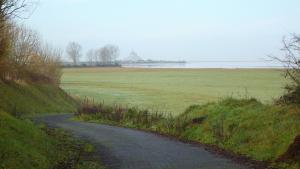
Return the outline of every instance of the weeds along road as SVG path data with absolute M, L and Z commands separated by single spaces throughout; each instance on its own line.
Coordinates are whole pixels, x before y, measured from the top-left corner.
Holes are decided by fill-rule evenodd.
M 193 145 L 184 143 L 150 133 L 129 129 L 104 125 L 99 124 L 71 121 L 68 119 L 72 117 L 72 115 L 49 115 L 51 116 L 38 117 L 37 120 L 47 124 L 52 127 L 58 127 L 66 130 L 72 132 L 75 136 L 88 141 L 95 145 L 95 153 L 100 156 L 103 164 L 109 169 L 247 169 L 247 167 L 236 163 L 226 158 L 219 156 L 207 151 L 203 148 Z

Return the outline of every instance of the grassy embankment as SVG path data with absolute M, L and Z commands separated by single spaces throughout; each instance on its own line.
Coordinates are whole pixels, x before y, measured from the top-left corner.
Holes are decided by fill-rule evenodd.
M 37 126 L 29 120 L 25 118 L 25 116 L 44 113 L 66 113 L 74 112 L 76 109 L 76 102 L 60 89 L 51 85 L 33 84 L 0 83 L 0 151 L 0 169 L 58 169 L 67 168 L 71 169 L 90 168 L 97 168 L 98 164 L 91 162 L 84 161 L 80 153 L 86 143 L 79 143 L 63 132 L 58 130 L 50 130 L 43 126 Z
M 59 88 L 51 85 L 41 84 L 23 84 L 9 83 L 3 84 L 5 83 L 0 83 L 0 109 L 7 112 L 22 116 L 30 115 L 34 114 L 57 113 L 70 113 L 76 111 L 76 102 L 69 96 L 63 91 Z
M 135 128 L 152 131 L 177 137 L 184 140 L 194 141 L 214 146 L 261 161 L 267 161 L 275 165 L 285 168 L 299 168 L 300 154 L 299 150 L 290 151 L 288 146 L 300 146 L 298 145 L 293 145 L 295 139 L 300 133 L 300 113 L 299 115 L 300 108 L 296 106 L 280 106 L 263 104 L 255 99 L 235 99 L 230 98 L 202 105 L 197 105 L 189 107 L 181 116 L 174 117 L 157 113 L 151 113 L 146 110 L 140 110 L 136 108 L 125 108 L 118 106 L 109 106 L 101 104 L 95 104 L 85 101 L 78 113 L 77 119 L 81 120 Z

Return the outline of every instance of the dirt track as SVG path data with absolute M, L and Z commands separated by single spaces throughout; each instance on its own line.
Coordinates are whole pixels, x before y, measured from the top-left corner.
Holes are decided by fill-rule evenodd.
M 248 167 L 236 163 L 226 158 L 219 156 L 207 151 L 203 148 L 193 145 L 184 143 L 164 137 L 153 134 L 130 129 L 90 123 L 78 122 L 67 120 L 73 115 L 51 115 L 51 116 L 38 117 L 38 121 L 47 123 L 49 126 L 62 128 L 73 133 L 77 137 L 89 141 L 95 145 L 96 152 L 101 158 L 102 163 L 109 169 L 247 169 Z

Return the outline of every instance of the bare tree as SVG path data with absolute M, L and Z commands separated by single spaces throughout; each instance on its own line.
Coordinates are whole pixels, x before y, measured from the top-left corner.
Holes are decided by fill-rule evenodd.
M 14 25 L 11 29 L 11 43 L 10 48 L 11 46 L 11 51 L 8 56 L 8 58 L 10 62 L 10 75 L 15 79 L 19 79 L 25 75 L 26 73 L 25 69 L 30 65 L 30 63 L 32 56 L 36 54 L 37 49 L 38 49 L 40 44 L 39 39 L 40 39 L 37 33 L 34 31 L 23 26 Z
M 0 0 L 0 79 L 5 80 L 9 73 L 8 71 L 9 69 L 9 60 L 7 57 L 11 51 L 11 42 L 12 44 L 11 29 L 12 29 L 14 24 L 10 23 L 12 22 L 11 20 L 16 17 L 21 18 L 21 13 L 25 11 L 27 7 L 31 5 L 33 3 L 31 3 L 26 0 Z
M 280 50 L 282 50 L 284 55 L 280 57 L 271 57 L 281 63 L 282 63 L 285 68 L 285 77 L 289 78 L 298 86 L 300 86 L 300 35 L 293 34 L 291 38 L 288 39 L 286 38 L 283 39 L 283 48 Z
M 50 45 L 41 43 L 40 38 L 36 32 L 23 26 L 19 26 L 13 22 L 13 18 L 22 18 L 20 14 L 26 11 L 26 6 L 31 6 L 33 1 L 21 0 L 0 0 L 0 80 L 17 80 L 30 81 L 32 82 L 37 81 L 55 84 L 59 84 L 61 75 L 61 67 L 60 62 L 61 50 L 51 47 Z
M 81 45 L 75 42 L 70 42 L 68 45 L 66 50 L 69 57 L 73 62 L 75 66 L 76 65 L 77 65 L 81 56 L 82 56 L 82 49 Z
M 30 57 L 34 54 L 37 48 L 39 48 L 40 43 L 40 39 L 37 32 L 34 31 L 23 26 L 15 26 L 13 29 L 13 35 L 12 35 L 14 43 L 13 44 L 13 51 L 10 56 L 11 60 L 15 62 L 16 64 L 21 65 L 26 65 L 30 61 Z
M 119 56 L 119 48 L 117 46 L 113 45 L 107 45 L 101 48 L 97 51 L 99 59 L 103 64 L 110 64 L 116 61 L 116 60 Z
M 102 47 L 99 51 L 99 58 L 100 56 L 99 61 L 100 59 L 103 64 L 107 64 L 110 63 L 111 59 L 110 57 L 110 53 L 108 49 L 104 47 Z
M 19 13 L 23 11 L 24 11 L 25 7 L 27 7 L 29 4 L 29 2 L 25 0 L 0 0 L 0 21 L 5 21 L 13 17 L 20 17 Z
M 120 53 L 119 48 L 118 46 L 112 45 L 106 45 L 105 48 L 107 48 L 109 52 L 111 61 L 113 62 L 116 61 L 116 60 L 119 56 Z
M 284 101 L 285 102 L 291 102 L 296 103 L 294 102 L 300 103 L 300 35 L 294 34 L 292 34 L 291 37 L 283 39 L 283 47 L 281 50 L 283 51 L 283 55 L 279 57 L 273 56 L 271 56 L 272 59 L 281 62 L 285 69 L 285 77 L 291 80 L 292 84 L 287 85 L 286 88 L 288 92 L 288 93 L 280 99 Z
M 86 54 L 86 56 L 90 65 L 93 65 L 97 62 L 96 51 L 95 51 L 92 49 L 90 49 Z
M 31 64 L 30 68 L 34 71 L 30 71 L 31 75 L 36 75 L 37 77 L 41 77 L 41 81 L 48 82 L 52 84 L 57 85 L 61 82 L 60 81 L 62 75 L 61 62 L 62 50 L 54 47 L 46 43 L 45 44 L 41 44 L 38 48 L 36 57 L 31 58 Z

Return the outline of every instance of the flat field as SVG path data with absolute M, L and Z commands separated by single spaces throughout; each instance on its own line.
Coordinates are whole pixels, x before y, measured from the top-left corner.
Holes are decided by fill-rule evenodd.
M 266 103 L 271 102 L 285 92 L 283 88 L 287 82 L 282 75 L 282 70 L 276 69 L 154 69 L 132 68 L 72 68 L 64 70 L 61 87 L 65 90 L 73 95 L 81 97 L 89 97 L 93 98 L 97 101 L 102 101 L 108 104 L 118 104 L 134 106 L 142 108 L 147 108 L 156 111 L 168 112 L 176 114 L 182 113 L 188 106 L 195 104 L 200 104 L 218 100 L 225 97 L 233 97 L 237 98 L 246 97 L 254 97 Z

